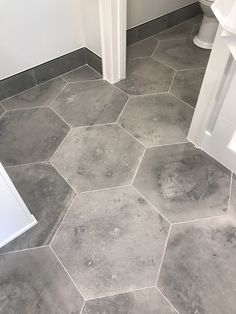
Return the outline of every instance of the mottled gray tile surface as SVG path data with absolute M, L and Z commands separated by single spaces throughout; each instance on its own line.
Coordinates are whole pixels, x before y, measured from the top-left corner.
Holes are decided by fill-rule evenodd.
M 52 243 L 52 246 L 58 256 L 66 267 L 86 298 L 90 299 L 120 292 L 125 292 L 130 290 L 154 285 L 155 283 L 165 244 L 169 227 L 168 223 L 136 192 L 130 187 L 90 193 L 85 193 L 77 197 Z
M 37 164 L 6 168 L 7 172 L 24 201 L 29 210 L 35 217 L 38 222 L 38 224 L 2 248 L 0 249 L 0 253 L 45 245 L 49 244 L 49 243 L 62 220 L 66 212 L 74 199 L 75 193 L 71 188 L 52 166 L 49 164 Z
M 235 287 L 236 269 L 236 224 L 226 218 L 209 219 L 204 221 L 174 226 L 171 232 L 160 275 L 158 285 L 165 295 L 180 313 L 185 314 L 231 314 L 235 313 L 236 305 L 236 291 Z
M 48 106 L 58 94 L 64 87 L 67 84 L 60 78 L 58 78 L 47 82 L 40 85 L 38 85 L 27 91 L 21 93 L 4 101 L 2 101 L 3 106 L 8 110 L 11 109 L 17 109 L 24 108 L 37 107 Z
M 194 69 L 192 70 L 178 71 L 176 75 L 172 86 L 170 92 L 176 96 L 189 104 L 193 107 L 197 106 L 196 105 L 199 94 L 204 76 L 205 73 L 205 69 Z
M 104 80 L 100 80 L 98 81 L 82 82 L 70 84 L 65 88 L 52 104 L 52 108 L 61 116 L 73 127 L 107 123 L 114 122 L 116 121 L 128 98 L 128 96 Z
M 0 103 L 0 118 L 2 116 L 5 111 L 5 110 Z
M 227 209 L 228 203 L 230 183 L 230 172 L 220 164 L 200 150 L 194 148 L 192 144 L 181 144 L 169 146 L 149 149 L 146 153 L 140 167 L 134 183 L 135 187 L 170 220 L 176 222 L 206 217 L 224 214 Z
M 37 109 L 32 109 L 12 111 L 6 112 L 0 122 L 0 160 L 5 166 L 10 165 L 15 165 L 48 160 L 52 155 L 66 135 L 70 128 L 49 108 L 39 108 Z
M 127 63 L 127 78 L 115 84 L 126 93 L 136 95 L 153 93 L 162 92 L 168 91 L 174 74 L 174 71 L 155 60 L 151 58 L 143 58 L 139 59 L 129 59 Z
M 193 21 L 187 21 L 164 31 L 156 34 L 154 37 L 155 38 L 159 40 L 168 40 L 185 38 L 189 37 L 193 31 L 194 23 Z
M 59 170 L 78 192 L 123 185 L 131 183 L 133 177 L 144 149 L 144 147 L 132 138 L 117 125 L 107 125 L 103 126 L 97 126 L 73 129 L 54 156 L 52 160 L 53 165 Z
M 86 65 L 85 65 L 81 67 L 63 75 L 63 77 L 67 82 L 71 83 L 81 81 L 93 80 L 100 79 L 102 78 L 101 74 L 100 74 L 92 69 L 90 66 Z
M 230 198 L 229 213 L 232 218 L 236 219 L 236 175 L 234 174 L 232 178 L 232 180 L 231 193 Z
M 134 44 L 128 46 L 127 49 L 127 56 L 128 58 L 145 57 L 151 56 L 153 54 L 155 47 L 156 49 L 157 43 L 158 41 L 152 37 L 150 37 Z
M 4 255 L 0 255 L 0 313 L 5 314 L 62 314 L 79 314 L 83 304 L 83 300 L 78 290 L 74 285 L 66 273 L 63 268 L 49 248 L 32 250 Z
M 167 93 L 149 96 L 131 98 L 125 108 L 118 122 L 134 136 L 147 146 L 156 146 L 160 145 L 186 141 L 186 137 L 192 118 L 193 110 L 173 96 Z
M 87 301 L 83 310 L 81 314 L 145 314 L 174 314 L 176 313 L 173 309 L 159 292 L 156 288 L 152 288 L 139 291 L 122 294 L 89 301 Z
M 210 54 L 209 50 L 202 49 L 194 45 L 193 40 L 192 42 L 192 36 L 186 39 L 176 39 L 172 40 L 160 41 L 154 54 L 154 58 L 173 68 L 178 70 L 181 69 L 188 69 L 206 67 Z

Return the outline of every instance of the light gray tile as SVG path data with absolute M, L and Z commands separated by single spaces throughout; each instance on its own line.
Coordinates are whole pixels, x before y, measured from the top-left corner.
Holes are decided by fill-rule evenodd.
M 52 162 L 55 166 L 65 177 L 78 192 L 104 188 L 123 185 L 131 183 L 133 177 L 144 149 L 142 145 L 137 142 L 126 133 L 118 125 L 107 125 L 103 126 L 98 126 L 73 129 L 69 135 L 54 156 Z
M 81 314 L 145 314 L 174 314 L 176 313 L 158 291 L 157 289 L 153 288 L 149 289 L 145 289 L 145 290 L 128 293 L 112 296 L 104 298 L 87 301 L 83 310 Z
M 38 224 L 11 242 L 7 245 L 0 249 L 0 253 L 45 245 L 49 244 L 70 205 L 74 199 L 75 193 L 71 188 L 52 166 L 48 164 L 36 164 L 30 165 L 7 168 L 7 172 L 27 206 L 29 210 L 35 217 L 38 222 Z
M 79 314 L 83 304 L 83 300 L 79 292 L 70 279 L 49 248 L 40 249 L 9 254 L 0 256 L 0 313 L 15 314 L 61 314 L 68 313 Z
M 120 292 L 125 292 L 130 290 L 154 285 L 155 283 L 165 244 L 169 227 L 168 223 L 136 192 L 130 187 L 82 194 L 77 197 L 52 243 L 52 247 L 80 288 L 84 296 L 88 299 Z
M 4 101 L 2 101 L 3 106 L 8 110 L 11 109 L 17 109 L 35 107 L 39 107 L 48 106 L 58 94 L 64 87 L 66 84 L 61 78 L 57 78 L 57 79 L 52 80 L 37 86 L 36 86 L 29 90 L 21 93 Z
M 5 110 L 0 103 L 0 117 L 4 114 Z
M 95 71 L 90 67 L 86 65 L 85 65 L 81 67 L 63 75 L 63 77 L 67 82 L 71 83 L 81 81 L 93 80 L 100 79 L 102 78 L 101 74 L 100 74 Z
M 127 49 L 127 56 L 128 58 L 145 57 L 151 56 L 153 54 L 155 47 L 156 49 L 157 43 L 158 41 L 152 37 L 150 37 L 134 44 L 128 46 Z
M 194 70 L 179 71 L 176 75 L 172 86 L 170 92 L 179 98 L 186 102 L 193 107 L 197 106 L 196 105 L 199 94 L 204 76 L 205 72 L 205 69 L 192 69 Z
M 73 127 L 107 123 L 114 122 L 116 121 L 126 102 L 129 97 L 107 82 L 102 80 L 98 81 L 83 82 L 77 83 L 69 84 L 56 99 L 52 104 L 52 108 L 61 116 Z
M 226 218 L 209 219 L 204 221 L 174 226 L 171 232 L 160 275 L 158 285 L 165 295 L 180 313 L 184 314 L 195 313 L 208 314 L 212 313 L 217 314 L 231 314 L 235 313 L 236 303 L 235 278 L 236 278 L 236 224 Z
M 160 145 L 186 141 L 186 137 L 192 118 L 193 110 L 173 96 L 167 93 L 157 95 L 131 98 L 125 108 L 118 122 L 134 136 L 147 146 L 156 146 Z
M 164 31 L 156 34 L 154 37 L 155 38 L 159 40 L 164 40 L 177 39 L 186 38 L 190 36 L 193 30 L 194 24 L 192 21 L 187 21 Z
M 192 36 L 186 39 L 178 39 L 172 40 L 160 41 L 156 50 L 154 54 L 154 58 L 173 68 L 178 70 L 183 69 L 190 69 L 197 68 L 206 67 L 210 54 L 209 50 L 202 49 L 194 45 L 193 40 L 192 42 Z
M 50 158 L 66 135 L 70 128 L 49 108 L 39 108 L 37 109 L 32 109 L 12 111 L 6 112 L 0 121 L 0 161 L 6 166 L 24 164 L 32 162 L 44 161 Z
M 140 167 L 134 183 L 135 187 L 150 201 L 168 218 L 173 222 L 183 221 L 207 217 L 224 214 L 227 210 L 229 194 L 230 180 L 230 172 L 220 164 L 205 153 L 200 150 L 194 148 L 192 144 L 181 144 L 157 148 L 149 149 L 146 153 Z
M 123 90 L 125 92 L 129 94 L 137 95 L 153 93 L 162 92 L 168 91 L 174 74 L 174 71 L 155 60 L 150 58 L 139 59 L 129 59 L 127 63 L 127 78 L 117 83 L 116 86 Z

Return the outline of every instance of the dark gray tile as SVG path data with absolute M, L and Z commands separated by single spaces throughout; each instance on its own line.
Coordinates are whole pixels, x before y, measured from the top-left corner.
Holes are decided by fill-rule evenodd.
M 226 218 L 209 219 L 204 221 L 174 226 L 171 232 L 160 275 L 158 285 L 165 295 L 180 313 L 184 314 L 195 313 L 208 314 L 212 313 L 217 314 L 231 314 L 235 313 L 236 303 L 235 281 L 236 275 L 236 256 L 235 252 L 236 248 L 236 223 Z
M 99 73 L 102 75 L 103 71 L 102 66 L 102 58 L 97 55 L 93 52 L 91 51 L 87 48 L 85 48 L 85 52 L 86 60 L 87 64 L 97 71 Z
M 198 98 L 202 83 L 205 73 L 205 69 L 194 69 L 192 70 L 178 71 L 176 75 L 172 86 L 170 92 L 190 105 L 195 108 Z
M 155 285 L 156 279 L 164 249 L 169 227 L 168 223 L 136 192 L 130 187 L 89 193 L 85 193 L 77 197 L 52 243 L 53 248 L 81 290 L 84 296 L 88 299 L 120 292 L 124 292 L 134 289 Z
M 23 72 L 2 80 L 0 82 L 0 100 L 10 97 L 18 93 L 33 87 L 33 86 L 37 85 L 37 82 L 33 70 L 30 70 Z
M 4 114 L 5 110 L 0 103 L 0 117 Z
M 35 217 L 38 222 L 38 224 L 11 242 L 7 245 L 0 249 L 0 253 L 5 252 L 18 250 L 40 246 L 49 244 L 53 236 L 75 196 L 75 193 L 66 182 L 50 164 L 45 164 L 38 164 L 14 167 L 7 168 L 7 172 L 27 206 L 29 210 Z
M 236 219 L 236 175 L 234 174 L 232 178 L 231 194 L 230 198 L 229 213 L 232 218 Z
M 53 157 L 52 162 L 55 167 L 59 170 L 78 192 L 117 186 L 123 185 L 131 183 L 134 174 L 144 150 L 144 147 L 128 135 L 118 125 L 107 125 L 103 126 L 97 126 L 72 129 L 69 135 Z
M 147 57 L 152 55 L 157 45 L 157 40 L 152 37 L 149 37 L 149 38 L 128 46 L 127 49 L 127 57 L 130 58 L 143 57 Z
M 55 151 L 66 135 L 70 128 L 49 108 L 38 108 L 36 109 L 31 109 L 12 111 L 6 112 L 0 121 L 0 161 L 6 166 L 24 164 L 32 162 L 44 161 L 49 159 Z
M 182 144 L 149 149 L 145 155 L 133 185 L 169 219 L 173 222 L 177 222 L 207 217 L 224 214 L 227 210 L 230 184 L 230 172 L 220 164 L 205 153 L 198 149 L 194 148 L 192 144 Z
M 151 58 L 139 59 L 129 59 L 127 63 L 127 78 L 117 83 L 116 86 L 123 90 L 125 92 L 129 94 L 137 95 L 155 93 L 168 91 L 174 74 L 174 71 L 155 60 Z
M 176 313 L 173 309 L 158 291 L 156 288 L 152 288 L 139 291 L 122 294 L 89 301 L 87 301 L 83 310 L 81 314 L 145 314 L 174 314 Z
M 67 86 L 51 105 L 54 110 L 73 127 L 107 123 L 114 122 L 116 121 L 119 115 L 128 99 L 129 97 L 107 82 L 102 80 L 96 81 L 80 82 L 67 85 Z
M 37 107 L 48 106 L 62 89 L 64 88 L 66 84 L 61 78 L 57 78 L 57 79 L 52 80 L 37 86 L 36 86 L 29 90 L 21 93 L 4 101 L 2 101 L 3 106 L 8 110 L 11 109 L 17 109 L 24 108 Z
M 178 70 L 183 69 L 189 69 L 205 67 L 207 66 L 208 61 L 210 54 L 209 50 L 202 49 L 194 45 L 193 40 L 192 42 L 192 36 L 186 39 L 179 39 L 160 41 L 154 54 L 154 58 L 160 61 L 169 66 Z
M 31 250 L 10 254 L 0 256 L 0 282 L 1 286 L 0 293 L 0 313 L 15 314 L 37 314 L 57 314 L 68 313 L 79 314 L 83 304 L 83 299 L 78 290 L 74 285 L 54 255 L 48 247 L 43 249 Z
M 194 24 L 192 21 L 187 21 L 164 31 L 156 34 L 154 37 L 155 38 L 159 40 L 166 40 L 175 39 L 186 38 L 190 36 L 193 30 Z
M 100 79 L 102 78 L 101 74 L 100 74 L 92 69 L 90 66 L 86 65 L 83 66 L 78 68 L 72 71 L 63 75 L 63 77 L 67 82 L 72 83 L 82 81 L 93 80 Z
M 118 123 L 127 130 L 140 141 L 147 146 L 156 146 L 160 145 L 186 141 L 186 138 L 193 114 L 193 110 L 173 96 L 167 93 L 166 93 L 156 95 L 139 97 L 134 97 L 130 99 L 120 117 Z

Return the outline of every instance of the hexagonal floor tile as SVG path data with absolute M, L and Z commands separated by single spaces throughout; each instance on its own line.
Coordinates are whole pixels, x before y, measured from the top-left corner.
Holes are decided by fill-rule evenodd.
M 127 57 L 129 58 L 144 57 L 148 57 L 152 55 L 157 45 L 158 41 L 152 37 L 150 37 L 148 38 L 143 40 L 128 46 L 127 49 Z
M 4 113 L 5 111 L 1 104 L 0 105 L 0 118 Z
M 88 65 L 84 65 L 63 75 L 62 77 L 68 82 L 70 83 L 82 81 L 93 80 L 100 79 L 102 78 L 101 74 L 100 74 L 94 70 L 89 66 Z
M 125 92 L 129 94 L 137 95 L 164 92 L 168 91 L 174 74 L 174 71 L 155 60 L 151 58 L 142 58 L 138 59 L 129 59 L 127 63 L 127 77 L 115 85 Z
M 4 255 L 0 256 L 0 280 L 1 284 L 0 295 L 0 313 L 14 314 L 39 313 L 45 313 L 49 314 L 60 313 L 80 313 L 83 303 L 83 299 L 79 292 L 55 256 L 48 247 L 39 249 L 32 250 Z
M 152 288 L 139 291 L 127 293 L 122 294 L 88 301 L 86 303 L 81 314 L 92 314 L 96 313 L 109 314 L 145 314 L 143 313 L 153 314 L 157 313 L 164 314 L 175 314 L 176 312 L 168 303 L 156 288 Z
M 38 224 L 2 248 L 0 249 L 0 253 L 5 252 L 18 250 L 40 246 L 49 244 L 52 238 L 73 200 L 75 196 L 75 192 L 71 188 L 66 182 L 50 164 L 37 164 L 14 167 L 7 168 L 7 172 L 26 204 L 32 214 L 34 215 L 38 222 Z
M 184 314 L 195 313 L 207 313 L 222 314 L 235 313 L 236 297 L 235 287 L 236 269 L 236 256 L 235 252 L 236 244 L 236 223 L 231 221 L 226 216 L 221 218 L 209 219 L 203 221 L 173 226 L 170 236 L 162 267 L 158 285 L 165 295 L 180 313 Z
M 84 126 L 114 122 L 116 121 L 119 115 L 128 99 L 128 96 L 107 82 L 102 80 L 97 81 L 81 82 L 68 85 L 56 99 L 52 104 L 52 108 L 73 127 L 80 126 Z
M 135 187 L 164 214 L 163 215 L 173 222 L 177 222 L 219 215 L 224 214 L 227 209 L 231 176 L 229 171 L 205 153 L 200 150 L 194 148 L 193 145 L 189 144 L 182 144 L 149 149 L 146 153 L 134 182 Z
M 170 92 L 190 105 L 195 108 L 198 98 L 202 83 L 205 73 L 205 69 L 194 69 L 192 70 L 178 71 L 175 77 L 174 81 L 170 90 Z
M 64 87 L 65 87 L 66 83 L 60 78 L 55 79 L 47 82 L 32 88 L 31 89 L 16 95 L 6 100 L 2 101 L 3 106 L 8 110 L 13 109 L 18 109 L 35 107 L 39 107 L 48 106 Z
M 156 210 L 152 207 L 136 192 L 130 187 L 89 193 L 85 193 L 77 197 L 52 243 L 53 248 L 81 290 L 86 299 L 91 299 L 97 297 L 136 289 L 149 286 L 155 285 L 156 279 L 167 237 L 169 226 L 167 222 L 160 216 Z
M 50 108 L 39 108 L 37 109 L 32 109 L 12 111 L 6 112 L 0 121 L 0 161 L 6 166 L 30 163 L 49 160 L 70 129 Z
M 193 110 L 175 97 L 167 93 L 166 93 L 156 95 L 140 97 L 134 97 L 129 100 L 118 122 L 134 136 L 147 146 L 156 146 L 160 145 L 186 141 L 186 138 L 193 114 Z
M 78 192 L 130 184 L 145 148 L 128 135 L 123 129 L 116 125 L 106 125 L 104 126 L 98 126 L 73 129 L 69 135 L 54 156 L 52 160 L 53 165 L 58 169 Z
M 181 39 L 186 38 L 190 36 L 193 30 L 195 24 L 190 20 L 173 27 L 170 28 L 157 34 L 153 37 L 159 40 L 164 40 Z
M 192 37 L 190 37 L 187 39 L 178 39 L 172 40 L 160 41 L 156 50 L 154 54 L 154 58 L 173 68 L 178 70 L 181 69 L 188 69 L 206 67 L 210 54 L 210 50 L 201 49 L 193 44 Z

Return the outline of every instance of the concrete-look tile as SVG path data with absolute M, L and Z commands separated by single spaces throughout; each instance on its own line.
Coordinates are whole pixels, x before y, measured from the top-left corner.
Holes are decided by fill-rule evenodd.
M 77 197 L 54 239 L 52 243 L 52 247 L 71 275 L 81 290 L 86 299 L 90 299 L 98 297 L 155 285 L 155 282 L 164 249 L 169 227 L 168 223 L 136 192 L 130 187 L 94 192 L 84 193 Z
M 64 142 L 54 156 L 52 160 L 53 165 L 58 169 L 78 192 L 105 188 L 130 184 L 144 150 L 143 146 L 137 142 L 125 132 L 118 125 L 107 125 L 103 126 L 98 126 L 82 128 L 76 128 L 72 130 Z
M 100 74 L 87 65 L 85 65 L 81 67 L 63 75 L 63 77 L 67 82 L 71 83 L 81 81 L 93 80 L 100 79 L 102 78 L 101 74 Z
M 151 56 L 153 54 L 155 47 L 156 49 L 157 43 L 158 41 L 152 37 L 150 37 L 134 44 L 128 46 L 127 49 L 127 56 L 128 58 L 145 57 Z
M 226 216 L 220 218 L 208 219 L 204 221 L 185 224 L 174 226 L 171 232 L 160 275 L 158 285 L 165 295 L 180 313 L 185 314 L 192 314 L 196 313 L 207 314 L 231 314 L 235 313 L 236 305 L 236 291 L 235 287 L 236 269 L 236 224 Z
M 0 103 L 0 117 L 4 114 L 5 110 Z
M 154 37 L 155 38 L 159 40 L 166 40 L 179 39 L 186 38 L 190 36 L 193 30 L 194 24 L 192 21 L 187 21 L 164 31 L 156 34 Z
M 43 249 L 30 250 L 22 252 L 14 253 L 0 256 L 0 313 L 15 314 L 46 314 L 61 314 L 68 313 L 79 314 L 83 304 L 83 299 L 78 290 L 72 282 L 54 255 L 49 248 L 41 248 Z
M 186 138 L 193 114 L 193 110 L 175 97 L 167 93 L 166 93 L 156 95 L 131 98 L 127 104 L 118 121 L 120 125 L 126 129 L 135 137 L 140 141 L 147 146 L 156 146 L 160 145 L 186 141 Z
M 39 107 L 48 106 L 58 94 L 64 87 L 67 84 L 60 78 L 58 78 L 47 82 L 40 85 L 38 85 L 27 91 L 21 93 L 4 101 L 2 101 L 3 106 L 8 110 L 11 109 L 15 109 L 35 107 Z
M 141 59 L 129 59 L 127 63 L 127 78 L 117 83 L 116 86 L 123 90 L 125 92 L 129 94 L 137 95 L 153 93 L 164 92 L 168 91 L 174 74 L 174 71 L 155 60 L 151 58 L 143 58 L 145 59 L 139 58 Z
M 53 236 L 75 196 L 75 192 L 71 188 L 66 182 L 51 165 L 42 163 L 15 167 L 11 167 L 6 169 L 10 177 L 31 213 L 34 215 L 38 222 L 38 224 L 2 248 L 0 249 L 0 253 L 5 252 L 18 250 L 40 246 L 49 244 Z
M 73 127 L 84 126 L 115 122 L 129 97 L 107 82 L 102 80 L 98 81 L 79 82 L 77 83 L 69 84 L 56 99 L 52 104 L 52 108 L 61 116 Z
M 68 132 L 69 128 L 50 108 L 38 108 L 36 109 L 31 109 L 12 111 L 6 112 L 0 122 L 0 161 L 6 166 L 24 164 L 28 163 L 48 160 L 53 154 Z
M 176 75 L 172 86 L 170 92 L 179 98 L 186 102 L 193 107 L 197 106 L 196 105 L 199 94 L 204 76 L 205 72 L 205 69 L 194 69 L 192 70 L 178 71 Z
M 193 147 L 193 144 L 182 144 L 149 149 L 146 153 L 140 167 L 134 183 L 135 187 L 170 220 L 173 222 L 177 222 L 219 215 L 224 214 L 227 209 L 229 196 L 230 182 L 230 172 L 212 158 L 202 151 Z
M 173 309 L 158 291 L 156 288 L 152 288 L 118 295 L 87 301 L 83 310 L 81 314 L 145 314 L 174 314 L 176 313 Z
M 202 49 L 194 45 L 193 40 L 192 42 L 192 36 L 186 39 L 178 39 L 172 40 L 160 41 L 156 50 L 153 57 L 160 61 L 169 66 L 178 70 L 183 69 L 188 69 L 206 67 L 210 54 L 209 50 Z
M 229 211 L 229 215 L 233 218 L 236 219 L 236 175 L 234 174 L 232 178 L 231 194 L 230 197 Z

